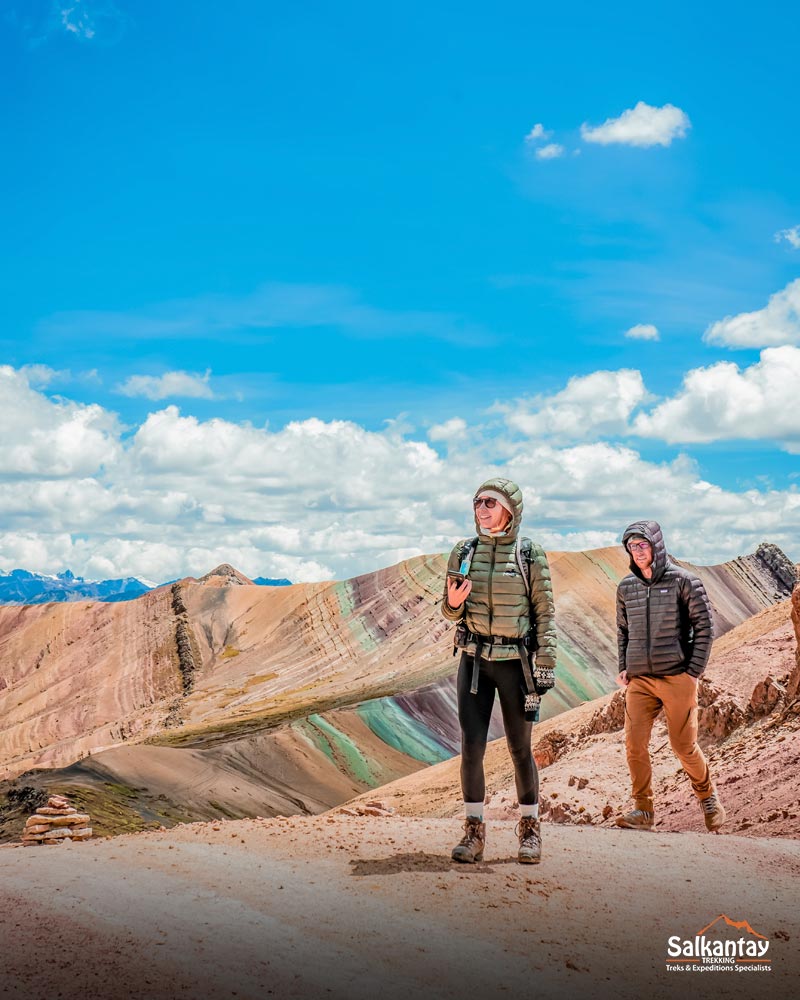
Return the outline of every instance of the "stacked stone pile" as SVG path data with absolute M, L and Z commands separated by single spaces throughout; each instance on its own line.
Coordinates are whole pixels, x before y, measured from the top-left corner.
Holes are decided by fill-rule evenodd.
M 46 806 L 38 808 L 36 813 L 27 820 L 22 839 L 23 846 L 32 846 L 40 844 L 57 844 L 69 840 L 88 840 L 92 835 L 89 814 L 79 813 L 64 796 L 56 795 L 49 798 Z

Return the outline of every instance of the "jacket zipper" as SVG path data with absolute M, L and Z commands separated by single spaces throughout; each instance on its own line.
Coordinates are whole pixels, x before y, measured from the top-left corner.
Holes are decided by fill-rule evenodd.
M 646 621 L 647 653 L 648 671 L 652 672 L 651 645 L 651 628 L 650 603 L 651 587 L 647 585 L 646 608 Z
M 493 541 L 492 546 L 492 555 L 489 574 L 488 587 L 489 624 L 489 635 L 493 635 L 493 621 L 492 579 L 495 564 L 497 543 Z

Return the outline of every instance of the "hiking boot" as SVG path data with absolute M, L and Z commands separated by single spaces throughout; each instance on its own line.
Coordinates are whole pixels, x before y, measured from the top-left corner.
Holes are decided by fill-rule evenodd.
M 622 828 L 634 830 L 651 831 L 654 825 L 654 813 L 652 812 L 639 809 L 635 809 L 625 814 L 617 816 L 615 821 L 617 826 Z
M 716 793 L 715 789 L 710 796 L 700 801 L 703 812 L 706 828 L 712 832 L 718 832 L 719 828 L 723 825 L 726 819 L 726 812 Z
M 478 817 L 467 817 L 464 824 L 465 833 L 458 845 L 452 851 L 451 856 L 454 861 L 465 863 L 474 863 L 482 860 L 485 844 L 485 823 Z
M 519 844 L 518 859 L 520 863 L 531 864 L 538 864 L 541 860 L 541 838 L 540 823 L 537 817 L 522 816 L 516 828 L 519 838 Z

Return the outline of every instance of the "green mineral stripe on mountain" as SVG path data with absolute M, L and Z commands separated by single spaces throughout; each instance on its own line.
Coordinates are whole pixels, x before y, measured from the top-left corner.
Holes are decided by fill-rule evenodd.
M 345 581 L 335 585 L 334 592 L 339 605 L 339 609 L 343 623 L 351 632 L 365 652 L 369 652 L 377 648 L 377 639 L 372 635 L 357 606 L 355 581 Z
M 599 567 L 614 584 L 616 587 L 625 572 L 620 573 L 616 568 L 611 565 L 604 559 L 598 556 L 586 555 L 590 562 Z
M 371 701 L 358 706 L 357 711 L 374 733 L 389 746 L 425 764 L 436 763 L 451 756 L 451 751 L 442 745 L 429 730 L 416 720 L 412 718 L 390 697 Z
M 614 683 L 609 677 L 595 673 L 586 658 L 567 636 L 562 633 L 559 636 L 557 674 L 557 684 L 564 698 L 566 707 L 601 696 L 614 688 Z
M 356 781 L 372 787 L 379 783 L 373 767 L 350 737 L 320 715 L 311 715 L 306 721 L 307 725 L 318 732 L 320 739 L 318 745 L 329 758 Z M 327 744 L 327 751 L 323 744 Z
M 302 738 L 315 750 L 322 753 L 329 761 L 334 762 L 335 760 L 333 748 L 330 742 L 323 732 L 308 719 L 304 719 L 292 722 L 290 728 Z

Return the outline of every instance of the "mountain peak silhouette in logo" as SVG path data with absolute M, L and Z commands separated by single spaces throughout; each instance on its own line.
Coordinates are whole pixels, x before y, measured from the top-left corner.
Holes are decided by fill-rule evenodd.
M 701 936 L 721 920 L 724 920 L 727 925 L 738 930 L 743 930 L 763 940 L 767 940 L 766 936 L 760 934 L 753 929 L 747 920 L 738 921 L 734 921 L 724 914 L 721 914 L 708 925 L 697 932 L 697 936 Z

